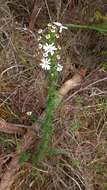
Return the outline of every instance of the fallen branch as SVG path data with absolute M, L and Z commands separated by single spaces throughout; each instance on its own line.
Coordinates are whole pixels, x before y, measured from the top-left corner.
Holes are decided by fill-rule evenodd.
M 59 96 L 60 102 L 66 94 L 71 90 L 75 88 L 75 87 L 79 85 L 82 79 L 85 75 L 86 74 L 86 70 L 81 70 L 81 71 L 73 76 L 72 79 L 67 80 L 62 86 L 59 91 Z
M 19 124 L 15 124 L 6 122 L 4 119 L 0 119 L 0 132 L 10 134 L 14 134 L 21 135 L 21 136 L 25 134 L 26 132 L 26 130 L 30 129 L 28 130 L 34 130 L 32 131 L 38 132 L 38 129 L 34 126 L 30 126 Z
M 20 168 L 19 163 L 19 156 L 17 153 L 13 158 L 9 164 L 8 168 L 7 169 L 7 170 L 2 178 L 0 185 L 0 190 L 10 190 L 13 183 L 16 177 L 17 172 L 19 169 Z M 80 73 L 75 74 L 72 79 L 69 80 L 64 83 L 59 91 L 59 97 L 60 99 L 59 104 L 60 102 L 67 93 L 72 89 L 73 89 L 81 83 L 82 79 L 85 75 L 86 71 L 82 71 L 84 70 L 80 71 Z M 25 151 L 30 148 L 33 143 L 37 140 L 36 135 L 36 133 L 29 131 L 24 135 L 24 137 L 22 141 L 21 147 L 21 151 Z M 39 128 L 39 126 L 35 126 L 35 127 Z M 44 115 L 43 113 L 42 115 Z M 34 125 L 32 126 L 34 127 Z
M 25 129 L 23 128 L 18 127 L 18 125 L 16 124 L 7 123 L 4 119 L 0 119 L 0 132 L 11 134 L 24 135 L 25 133 Z

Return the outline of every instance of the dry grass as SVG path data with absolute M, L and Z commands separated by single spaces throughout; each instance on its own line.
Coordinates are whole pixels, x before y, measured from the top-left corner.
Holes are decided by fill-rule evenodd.
M 58 88 L 75 73 L 81 68 L 88 70 L 87 75 L 81 85 L 68 93 L 58 108 L 55 114 L 54 125 L 54 134 L 52 138 L 51 145 L 53 149 L 64 150 L 59 153 L 55 153 L 51 156 L 46 157 L 41 167 L 33 166 L 30 162 L 26 162 L 21 168 L 13 185 L 11 190 L 29 190 L 27 189 L 36 190 L 62 190 L 66 189 L 71 190 L 105 190 L 107 185 L 107 160 L 107 87 L 107 39 L 106 35 L 100 34 L 94 31 L 74 30 L 70 30 L 63 34 L 59 42 L 62 48 L 62 63 L 65 69 L 59 74 Z M 47 92 L 47 74 L 39 68 L 40 58 L 38 52 L 37 29 L 45 26 L 50 20 L 50 15 L 52 20 L 59 18 L 59 21 L 66 23 L 78 23 L 82 24 L 101 23 L 102 20 L 97 21 L 94 17 L 96 11 L 100 11 L 104 15 L 106 15 L 107 7 L 106 1 L 102 0 L 90 1 L 92 0 L 78 1 L 74 0 L 66 1 L 60 0 L 61 6 L 58 8 L 55 3 L 56 1 L 49 0 L 47 1 L 43 1 L 43 5 L 38 5 L 40 11 L 36 18 L 36 21 L 33 30 L 34 34 L 29 31 L 23 31 L 23 27 L 25 26 L 29 27 L 29 25 L 35 1 L 22 0 L 24 1 L 11 0 L 7 1 L 2 0 L 0 3 L 0 85 L 0 118 L 4 119 L 8 122 L 17 123 L 27 125 L 31 125 L 32 121 L 26 114 L 27 111 L 32 111 L 36 118 L 40 117 L 45 108 Z M 8 166 L 12 156 L 9 154 L 14 154 L 15 150 L 19 145 L 21 137 L 17 137 L 13 135 L 5 135 L 0 132 L 0 158 L 1 162 L 0 169 L 0 179 Z M 31 156 L 36 148 L 34 144 L 28 152 Z

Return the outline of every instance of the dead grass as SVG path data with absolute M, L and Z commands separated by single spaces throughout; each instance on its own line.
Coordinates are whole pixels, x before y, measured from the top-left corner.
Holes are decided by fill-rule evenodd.
M 14 190 L 29 190 L 27 189 L 36 190 L 62 190 L 66 189 L 79 190 L 105 190 L 107 178 L 107 150 L 107 79 L 102 80 L 107 77 L 107 39 L 106 35 L 100 34 L 94 31 L 70 30 L 65 32 L 59 42 L 62 47 L 62 63 L 64 67 L 63 72 L 59 75 L 58 88 L 75 73 L 81 68 L 88 70 L 87 75 L 81 85 L 68 93 L 58 108 L 55 114 L 54 125 L 54 134 L 52 138 L 51 145 L 53 149 L 64 150 L 62 154 L 55 153 L 51 156 L 46 157 L 41 166 L 36 167 L 27 161 L 21 168 L 11 189 Z M 60 0 L 61 6 L 59 10 L 55 5 L 55 1 L 48 0 L 43 2 L 43 7 L 39 6 L 40 10 L 33 30 L 34 34 L 29 31 L 23 31 L 24 25 L 29 26 L 30 19 L 33 10 L 34 0 L 31 4 L 29 0 L 17 1 L 6 1 L 2 0 L 0 3 L 0 64 L 0 118 L 4 119 L 8 122 L 17 123 L 27 125 L 31 125 L 32 121 L 26 114 L 27 111 L 32 111 L 36 118 L 39 118 L 45 107 L 48 86 L 46 81 L 47 75 L 39 66 L 40 58 L 37 47 L 38 43 L 37 38 L 37 29 L 45 26 L 50 21 L 50 16 L 54 20 L 59 17 L 59 21 L 66 23 L 72 23 L 89 24 L 103 21 L 95 20 L 94 16 L 96 11 L 100 11 L 104 15 L 106 15 L 107 7 L 107 2 L 102 0 L 94 1 L 89 0 L 81 1 L 73 0 L 69 1 Z M 3 162 L 8 154 L 14 153 L 21 139 L 19 136 L 5 135 L 1 133 L 0 136 L 0 159 L 3 158 L 1 168 L 0 177 L 1 179 L 11 159 Z M 36 148 L 34 144 L 28 152 L 32 155 Z

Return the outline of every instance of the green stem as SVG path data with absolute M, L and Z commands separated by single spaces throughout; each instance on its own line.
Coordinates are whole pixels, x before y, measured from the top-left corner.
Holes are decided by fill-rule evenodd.
M 48 91 L 47 103 L 46 107 L 44 120 L 42 125 L 41 128 L 41 133 L 42 133 L 41 137 L 41 141 L 38 148 L 38 152 L 37 153 L 33 155 L 33 163 L 37 164 L 39 162 L 43 160 L 48 151 L 49 147 L 49 142 L 52 135 L 52 126 L 54 114 L 55 109 L 57 105 L 57 89 L 56 91 L 57 78 L 58 74 L 57 76 L 56 61 L 56 55 L 54 54 L 53 56 L 49 55 L 49 57 L 51 61 L 51 68 L 48 75 L 48 82 L 49 86 Z M 49 43 L 54 43 L 55 45 L 56 39 L 55 34 L 50 32 L 51 38 Z
M 73 28 L 77 29 L 75 28 L 80 29 L 87 29 L 94 30 L 100 32 L 107 32 L 107 24 L 103 25 L 105 24 L 102 24 L 98 25 L 100 24 L 96 25 L 87 25 L 73 24 L 66 24 L 65 26 L 69 28 Z

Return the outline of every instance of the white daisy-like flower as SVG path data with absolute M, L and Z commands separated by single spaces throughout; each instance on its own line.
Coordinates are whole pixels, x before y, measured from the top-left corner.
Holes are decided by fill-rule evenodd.
M 50 44 L 46 43 L 43 47 L 44 50 L 47 55 L 48 55 L 49 52 L 52 56 L 54 53 L 57 49 L 54 44 L 55 43 Z
M 46 63 L 50 65 L 50 59 L 46 58 L 44 58 L 40 61 L 43 63 Z
M 30 111 L 26 113 L 29 117 L 30 116 L 32 115 L 32 112 Z
M 68 29 L 68 28 L 64 26 L 60 23 L 58 22 L 56 22 L 52 23 L 60 28 L 59 30 L 59 34 L 60 32 L 61 34 L 63 29 Z
M 50 70 L 50 65 L 48 65 L 43 63 L 39 64 L 41 65 L 42 69 L 46 70 Z
M 62 65 L 58 64 L 57 66 L 57 70 L 58 72 L 62 71 L 63 67 Z
M 39 65 L 43 68 L 42 69 L 46 70 L 50 70 L 50 60 L 46 58 L 43 58 L 41 61 L 43 62 Z

